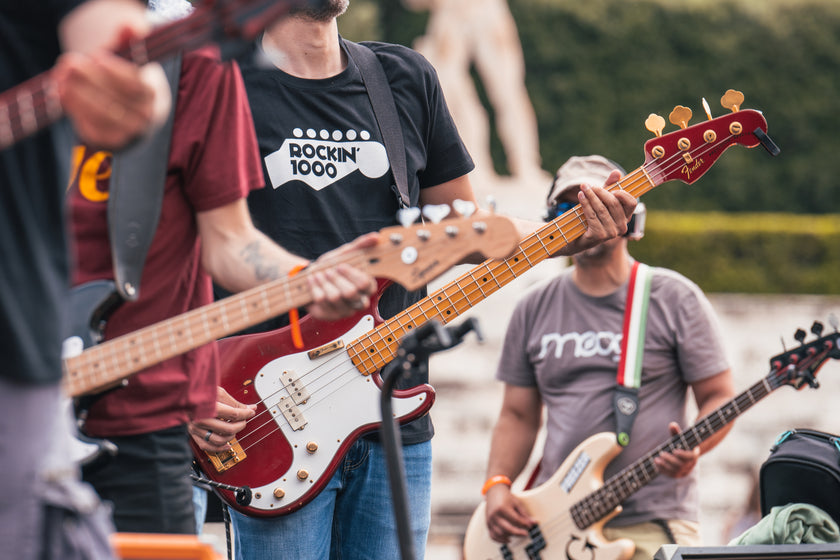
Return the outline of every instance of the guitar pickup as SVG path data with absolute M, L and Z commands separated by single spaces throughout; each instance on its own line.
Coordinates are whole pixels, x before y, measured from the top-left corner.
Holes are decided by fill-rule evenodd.
M 313 349 L 308 352 L 308 357 L 312 360 L 316 359 L 332 352 L 342 349 L 344 346 L 344 341 L 339 339 L 327 344 L 317 348 Z
M 230 441 L 231 449 L 223 452 L 213 453 L 205 452 L 213 465 L 219 473 L 225 472 L 246 458 L 247 456 L 238 441 L 235 438 Z
M 304 403 L 309 399 L 310 395 L 307 389 L 300 381 L 293 372 L 288 371 L 284 371 L 281 378 L 283 385 L 289 394 L 294 404 L 299 405 Z
M 300 410 L 292 400 L 287 398 L 283 397 L 277 407 L 286 419 L 292 429 L 297 431 L 302 429 L 307 423 Z

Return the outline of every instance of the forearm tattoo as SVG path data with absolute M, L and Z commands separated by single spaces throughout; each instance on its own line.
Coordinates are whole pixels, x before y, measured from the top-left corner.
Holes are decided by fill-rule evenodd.
M 247 245 L 241 252 L 241 256 L 244 262 L 251 266 L 254 272 L 256 279 L 260 281 L 267 281 L 274 280 L 280 277 L 279 269 L 276 263 L 266 262 L 266 256 L 261 253 L 262 242 L 258 241 L 253 241 Z

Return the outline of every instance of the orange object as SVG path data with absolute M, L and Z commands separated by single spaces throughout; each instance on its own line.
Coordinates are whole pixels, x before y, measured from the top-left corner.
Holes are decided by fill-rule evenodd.
M 295 348 L 300 349 L 304 348 L 299 319 L 299 314 L 298 309 L 294 308 L 289 311 L 290 328 L 292 340 Z M 292 277 L 305 268 L 308 264 L 300 264 L 291 269 L 288 275 Z
M 487 491 L 492 487 L 498 484 L 504 484 L 508 486 L 513 485 L 509 477 L 505 475 L 496 475 L 487 479 L 482 488 L 481 493 L 482 495 L 486 495 Z
M 142 533 L 114 533 L 110 539 L 118 558 L 122 560 L 223 560 L 222 556 L 217 553 L 210 544 L 202 542 L 196 535 Z

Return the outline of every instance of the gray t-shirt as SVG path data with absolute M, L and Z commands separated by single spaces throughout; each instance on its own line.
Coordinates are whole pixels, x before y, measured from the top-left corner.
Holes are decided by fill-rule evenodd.
M 547 413 L 547 436 L 537 485 L 544 482 L 585 438 L 597 433 L 616 431 L 612 402 L 620 353 L 627 285 L 606 297 L 591 297 L 582 293 L 573 283 L 570 268 L 557 278 L 527 294 L 517 306 L 509 324 L 496 377 L 507 384 L 539 388 Z M 696 285 L 676 272 L 655 267 L 652 280 L 643 360 L 642 383 L 639 393 L 640 407 L 631 434 L 631 443 L 607 466 L 605 480 L 670 438 L 668 423 L 676 420 L 683 428 L 688 425 L 687 400 L 689 385 L 728 369 L 719 327 L 710 303 Z M 623 512 L 609 524 L 619 526 L 659 519 L 698 520 L 696 470 L 689 476 L 678 479 L 660 475 L 623 502 Z

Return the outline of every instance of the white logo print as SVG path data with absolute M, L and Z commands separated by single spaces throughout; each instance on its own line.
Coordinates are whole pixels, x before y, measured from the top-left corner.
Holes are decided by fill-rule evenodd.
M 611 354 L 614 361 L 618 361 L 621 351 L 622 334 L 605 331 L 599 332 L 587 331 L 583 333 L 574 332 L 563 335 L 556 333 L 549 333 L 542 336 L 541 341 L 541 351 L 537 359 L 541 359 L 548 355 L 550 346 L 554 344 L 554 356 L 558 359 L 562 357 L 566 343 L 571 341 L 574 345 L 574 358 L 591 357 L 596 355 L 607 356 Z
M 277 151 L 265 157 L 265 162 L 271 183 L 275 189 L 292 180 L 302 181 L 315 190 L 320 190 L 357 170 L 369 178 L 377 178 L 382 176 L 390 169 L 385 147 L 380 142 L 370 141 L 370 132 L 350 130 L 346 132 L 321 130 L 308 129 L 305 133 L 302 129 L 296 127 L 293 131 L 294 138 L 287 139 Z

